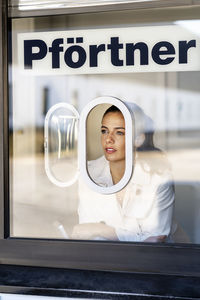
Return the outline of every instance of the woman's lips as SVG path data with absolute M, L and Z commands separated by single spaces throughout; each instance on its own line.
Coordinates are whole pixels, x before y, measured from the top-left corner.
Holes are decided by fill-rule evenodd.
M 109 147 L 107 147 L 106 149 L 105 147 L 106 153 L 111 154 L 117 151 L 113 148 Z

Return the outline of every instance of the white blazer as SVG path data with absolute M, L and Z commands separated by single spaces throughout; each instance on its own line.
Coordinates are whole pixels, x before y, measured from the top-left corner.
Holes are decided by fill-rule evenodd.
M 172 223 L 174 203 L 174 188 L 170 173 L 168 170 L 161 173 L 150 173 L 148 165 L 144 166 L 137 162 L 135 165 L 133 175 L 129 183 L 125 188 L 125 194 L 122 207 L 118 201 L 115 194 L 107 195 L 103 195 L 93 191 L 80 180 L 79 185 L 79 206 L 78 210 L 79 218 L 79 223 L 83 223 L 104 222 L 108 225 L 114 227 L 119 240 L 122 241 L 142 241 L 151 236 L 166 235 L 170 241 L 172 230 Z M 103 156 L 95 160 L 88 162 L 88 171 L 94 182 L 101 186 L 109 186 L 113 185 L 112 178 L 110 172 L 109 163 Z

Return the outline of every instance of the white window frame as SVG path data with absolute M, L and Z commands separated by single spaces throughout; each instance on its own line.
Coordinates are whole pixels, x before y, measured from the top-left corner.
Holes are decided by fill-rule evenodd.
M 108 96 L 103 96 L 95 99 L 87 104 L 81 113 L 80 117 L 79 132 L 79 164 L 80 174 L 86 183 L 90 188 L 96 192 L 103 194 L 110 194 L 115 193 L 123 189 L 128 183 L 131 178 L 133 171 L 134 149 L 134 129 L 133 131 L 134 121 L 133 114 L 129 110 L 125 103 L 118 99 L 114 97 Z M 103 187 L 96 184 L 90 177 L 88 173 L 87 166 L 87 118 L 91 110 L 95 107 L 101 104 L 107 104 L 114 105 L 119 108 L 123 115 L 125 120 L 125 158 L 126 156 L 125 165 L 125 171 L 124 175 L 120 181 L 116 184 L 108 187 Z
M 49 132 L 48 134 L 49 121 L 54 112 L 58 109 L 66 109 L 72 111 L 72 112 L 77 120 L 78 123 L 79 121 L 79 114 L 77 110 L 70 104 L 61 102 L 51 107 L 47 113 L 46 117 L 45 118 L 45 124 L 44 129 L 45 127 L 44 134 L 44 147 L 45 165 L 45 169 L 47 176 L 52 183 L 60 187 L 68 187 L 72 185 L 77 181 L 79 174 L 78 169 L 74 176 L 69 180 L 65 182 L 60 181 L 55 178 L 52 173 L 51 170 L 49 163 Z M 77 127 L 79 128 L 79 126 L 77 123 Z

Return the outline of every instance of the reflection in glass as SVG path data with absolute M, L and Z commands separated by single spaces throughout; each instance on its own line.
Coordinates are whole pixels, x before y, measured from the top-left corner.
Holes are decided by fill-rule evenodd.
M 47 175 L 52 182 L 57 185 L 62 187 L 70 185 L 74 183 L 77 178 L 77 134 L 78 118 L 78 114 L 74 108 L 68 104 L 62 103 L 56 105 L 49 110 L 45 119 L 45 166 Z

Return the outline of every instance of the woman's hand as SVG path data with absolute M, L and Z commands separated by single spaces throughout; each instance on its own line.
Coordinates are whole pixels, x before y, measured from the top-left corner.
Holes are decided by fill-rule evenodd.
M 150 242 L 155 243 L 153 242 L 157 243 L 155 242 L 160 243 L 164 243 L 167 237 L 166 235 L 161 235 L 159 236 L 151 236 L 144 240 L 144 242 Z
M 88 239 L 103 238 L 109 240 L 118 240 L 117 236 L 113 227 L 109 226 L 104 223 L 85 223 L 83 224 L 79 224 L 74 226 L 71 236 L 72 239 Z

